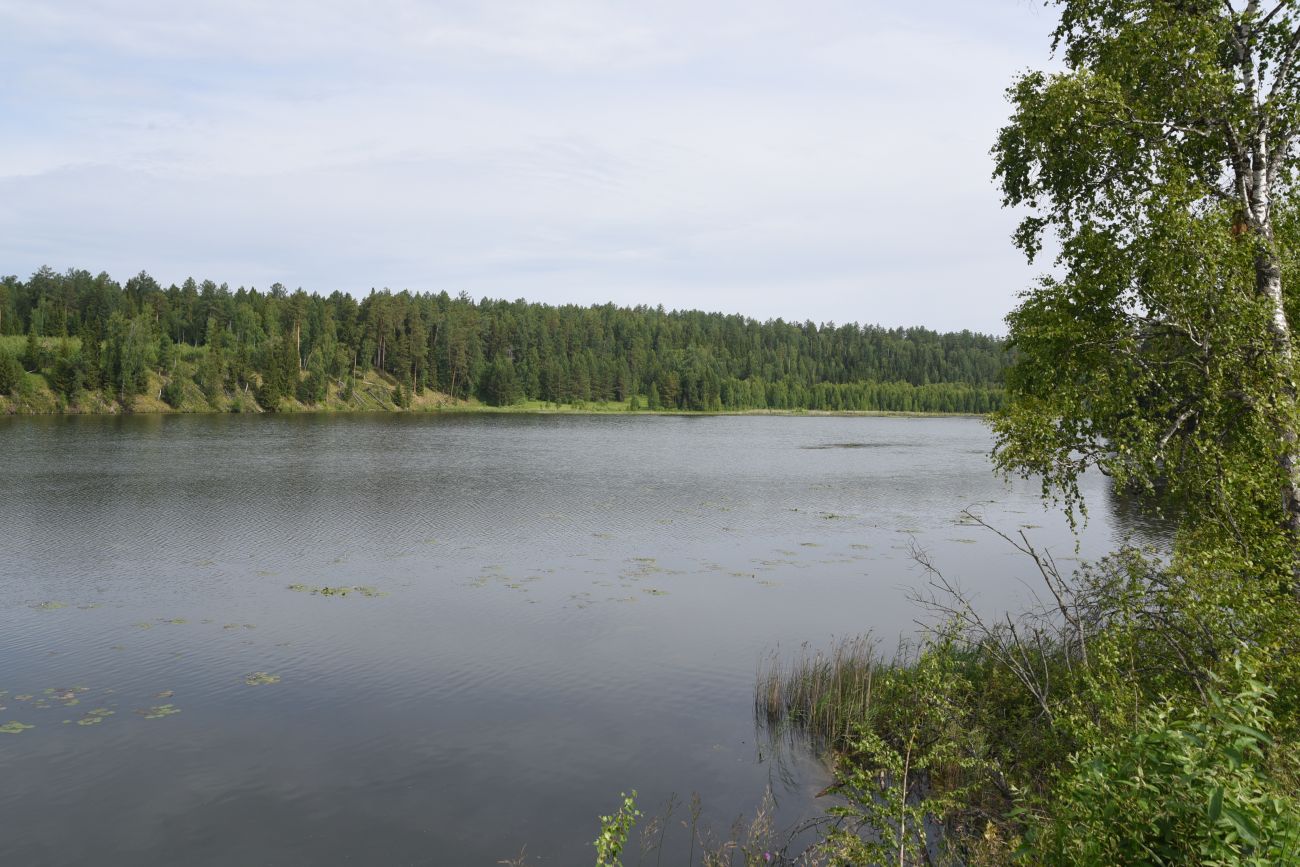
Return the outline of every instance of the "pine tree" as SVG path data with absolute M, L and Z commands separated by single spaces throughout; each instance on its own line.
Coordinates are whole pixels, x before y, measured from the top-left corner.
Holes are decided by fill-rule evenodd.
M 0 345 L 0 395 L 6 395 L 17 394 L 25 376 L 21 363 L 4 347 Z

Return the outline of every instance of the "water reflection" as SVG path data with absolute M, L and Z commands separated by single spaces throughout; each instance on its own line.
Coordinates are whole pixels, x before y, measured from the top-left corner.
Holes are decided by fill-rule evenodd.
M 1063 521 L 1039 504 L 1037 484 L 995 479 L 985 458 L 991 438 L 973 419 L 382 416 L 162 417 L 0 420 L 6 463 L 0 478 L 1 719 L 34 727 L 0 737 L 0 811 L 15 831 L 0 840 L 5 863 L 198 864 L 495 863 L 523 846 L 550 863 L 588 862 L 596 818 L 620 791 L 636 787 L 649 806 L 696 789 L 721 827 L 773 789 L 782 823 L 810 812 L 825 771 L 808 755 L 769 756 L 751 728 L 752 676 L 764 652 L 866 631 L 896 636 L 916 617 L 906 592 L 921 579 L 908 552 L 916 544 L 992 606 L 1016 605 L 1025 571 L 1014 551 L 960 517 L 968 506 L 1007 531 L 1022 529 L 1063 557 L 1100 555 L 1132 531 L 1156 539 L 1158 527 L 1089 480 L 1094 516 L 1078 545 Z M 83 687 L 75 707 L 44 697 Z M 322 588 L 370 588 L 376 592 L 322 593 Z

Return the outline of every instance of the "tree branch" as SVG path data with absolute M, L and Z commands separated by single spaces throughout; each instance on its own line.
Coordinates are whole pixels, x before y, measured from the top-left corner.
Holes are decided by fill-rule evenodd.
M 1297 49 L 1300 48 L 1300 26 L 1298 26 L 1291 36 L 1278 67 L 1268 98 L 1270 103 L 1275 99 L 1287 78 L 1295 61 Z

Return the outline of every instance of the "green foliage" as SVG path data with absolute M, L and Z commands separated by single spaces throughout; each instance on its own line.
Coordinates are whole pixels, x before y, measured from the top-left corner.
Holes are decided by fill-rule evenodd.
M 1293 60 L 1299 17 L 1283 3 L 1266 19 L 1259 4 L 1174 3 L 1163 0 L 1055 0 L 1063 16 L 1054 36 L 1066 62 L 1061 73 L 1028 72 L 1008 91 L 1015 113 L 995 146 L 996 172 L 1008 205 L 1029 207 L 1015 241 L 1032 260 L 1049 231 L 1059 241 L 1058 277 L 1044 277 L 1007 319 L 1018 360 L 1006 378 L 1010 404 L 995 416 L 997 458 L 1002 468 L 1038 477 L 1071 508 L 1079 504 L 1077 478 L 1088 467 L 1096 465 L 1125 485 L 1178 500 L 1193 530 L 1183 538 L 1182 550 L 1211 549 L 1229 537 L 1243 564 L 1279 576 L 1300 567 L 1294 543 L 1274 532 L 1286 520 L 1300 534 L 1300 478 L 1289 455 L 1300 420 L 1291 320 L 1296 312 L 1297 214 L 1293 176 L 1299 166 L 1300 74 Z
M 308 357 L 306 365 L 306 376 L 298 383 L 297 397 L 300 402 L 309 405 L 317 404 L 325 400 L 328 384 L 328 376 L 326 371 L 325 352 L 318 346 L 312 350 Z
M 492 406 L 507 406 L 518 401 L 521 396 L 514 363 L 508 358 L 497 357 L 487 368 L 481 386 L 483 400 Z
M 642 814 L 636 807 L 636 791 L 632 790 L 631 795 L 621 794 L 623 801 L 619 811 L 612 815 L 602 815 L 600 819 L 601 831 L 594 843 L 597 854 L 595 867 L 622 867 L 621 857 L 632 829 Z
M 129 402 L 154 372 L 168 379 L 179 374 L 182 355 L 194 368 L 185 370 L 210 402 L 253 388 L 262 407 L 272 411 L 291 398 L 312 406 L 325 400 L 328 380 L 376 370 L 416 396 L 428 389 L 497 406 L 533 401 L 572 405 L 617 403 L 644 394 L 650 408 L 695 411 L 779 409 L 984 413 L 1002 406 L 1001 379 L 1008 360 L 1002 341 L 969 332 L 939 334 L 922 328 L 890 329 L 870 326 L 754 321 L 738 316 L 645 308 L 554 306 L 434 294 L 374 292 L 360 301 L 340 292 L 324 297 L 274 287 L 268 292 L 195 281 L 165 288 L 143 273 L 120 286 L 105 275 L 73 270 L 61 275 L 45 267 L 25 281 L 7 277 L 2 281 L 13 312 L 5 315 L 3 328 L 30 331 L 31 371 L 50 367 L 48 334 L 76 333 L 82 338 L 85 385 Z
M 81 353 L 73 349 L 70 341 L 65 337 L 60 341 L 59 350 L 53 361 L 48 379 L 53 390 L 68 400 L 84 387 L 86 379 L 86 373 Z
M 0 346 L 0 395 L 16 394 L 19 390 L 25 376 L 22 365 L 19 361 L 7 348 Z
M 1295 761 L 1295 755 L 1280 755 L 1270 734 L 1277 726 L 1269 705 L 1276 693 L 1239 669 L 1233 693 L 1224 697 L 1210 688 L 1208 707 L 1185 708 L 1171 701 L 1152 706 L 1141 715 L 1134 730 L 1094 743 L 1073 759 L 1055 794 L 1052 814 L 1044 819 L 1041 831 L 1030 835 L 1027 849 L 1046 862 L 1085 865 L 1134 864 L 1138 863 L 1273 866 L 1300 861 L 1300 797 L 1269 768 L 1270 761 Z
M 161 391 L 161 399 L 172 408 L 179 408 L 184 400 L 184 386 L 179 378 L 173 377 L 166 382 Z
M 39 372 L 44 366 L 45 356 L 36 332 L 36 327 L 34 323 L 27 332 L 27 338 L 22 358 L 22 362 L 26 368 L 34 372 Z
M 828 812 L 844 821 L 833 827 L 817 847 L 835 864 L 928 863 L 928 849 L 936 843 L 928 839 L 927 822 L 934 816 L 946 816 L 964 806 L 977 787 L 985 768 L 977 733 L 967 728 L 970 685 L 951 640 L 946 639 L 926 649 L 912 665 L 888 670 L 876 681 L 877 699 L 869 706 L 865 721 L 839 754 L 836 790 L 848 802 Z

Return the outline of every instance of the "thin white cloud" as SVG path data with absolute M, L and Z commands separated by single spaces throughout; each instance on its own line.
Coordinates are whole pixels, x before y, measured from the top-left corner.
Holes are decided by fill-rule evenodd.
M 1045 21 L 1020 1 L 909 12 L 893 4 L 513 2 L 198 2 L 184 6 L 139 0 L 29 4 L 0 0 L 0 73 L 17 82 L 0 105 L 0 271 L 26 273 L 45 263 L 131 273 L 144 267 L 168 282 L 191 274 L 262 286 L 274 280 L 324 291 L 386 285 L 561 301 L 613 301 L 736 310 L 754 315 L 994 329 L 1032 274 L 1006 241 L 1012 217 L 999 211 L 986 151 L 1006 112 L 1000 93 L 1017 69 L 1046 62 Z

